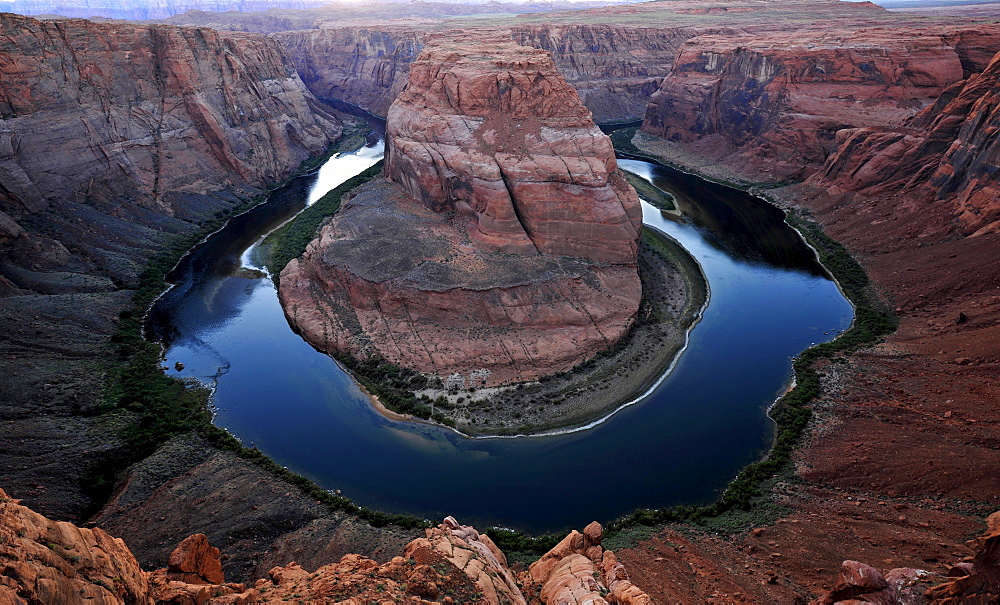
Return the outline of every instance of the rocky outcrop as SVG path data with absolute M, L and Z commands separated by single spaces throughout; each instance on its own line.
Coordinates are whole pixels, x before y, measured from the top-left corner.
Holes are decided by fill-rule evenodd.
M 603 529 L 599 523 L 593 522 L 581 533 L 574 530 L 552 549 L 531 565 L 526 573 L 522 574 L 522 584 L 534 588 L 543 603 L 614 603 L 634 605 L 649 605 L 652 601 L 647 594 L 632 583 L 624 567 L 617 559 L 614 553 L 601 547 Z
M 636 194 L 617 167 L 609 138 L 602 135 L 570 86 L 560 77 L 549 55 L 499 38 L 485 39 L 478 35 L 455 43 L 441 37 L 433 42 L 411 69 L 408 88 L 395 102 L 388 113 L 386 176 L 434 212 L 452 212 L 469 219 L 468 233 L 478 249 L 524 255 L 548 254 L 634 265 L 641 215 Z
M 966 543 L 975 553 L 950 567 L 946 577 L 942 574 L 919 569 L 901 568 L 893 569 L 883 574 L 870 565 L 856 561 L 844 561 L 836 584 L 832 590 L 817 601 L 820 605 L 849 602 L 883 603 L 889 605 L 902 605 L 910 603 L 932 603 L 940 605 L 948 605 L 960 603 L 993 603 L 1000 600 L 1000 511 L 987 517 L 987 531 L 981 536 Z
M 347 554 L 335 563 L 328 563 L 308 570 L 294 562 L 274 567 L 249 590 L 244 584 L 226 583 L 221 570 L 220 551 L 210 545 L 203 534 L 189 536 L 171 554 L 169 567 L 145 573 L 123 541 L 98 528 L 82 529 L 67 523 L 55 523 L 10 499 L 0 489 L 0 601 L 7 603 L 74 603 L 82 600 L 102 604 L 240 604 L 295 601 L 368 603 L 373 602 L 474 602 L 494 605 L 527 603 L 520 583 L 537 592 L 535 572 L 526 572 L 515 578 L 502 551 L 488 537 L 450 517 L 407 545 L 404 553 L 382 564 L 356 554 Z M 591 585 L 594 604 L 648 605 L 649 597 L 629 582 L 623 566 L 599 546 L 602 529 L 595 522 L 585 530 L 586 539 L 575 531 L 545 558 L 545 567 L 556 569 L 540 592 L 542 604 L 566 603 L 579 584 Z M 574 550 L 576 544 L 585 544 L 603 570 Z
M 834 195 L 859 194 L 870 196 L 886 196 L 905 190 L 915 199 L 948 206 L 963 234 L 979 235 L 1000 230 L 1000 185 L 997 181 L 998 147 L 995 132 L 1000 125 L 1000 53 L 982 71 L 953 85 L 934 103 L 902 127 L 894 129 L 846 129 L 837 133 L 838 145 L 819 173 L 809 182 L 829 189 Z
M 973 549 L 974 555 L 956 564 L 948 572 L 948 576 L 956 579 L 927 590 L 927 596 L 932 602 L 947 605 L 961 603 L 978 602 L 987 603 L 1000 601 L 1000 510 L 986 518 L 987 528 L 983 535 L 968 542 L 968 546 Z
M 100 529 L 79 528 L 69 523 L 53 521 L 23 506 L 0 490 L 0 603 L 70 603 L 85 600 L 96 603 L 148 603 L 150 591 L 149 580 L 123 541 L 112 537 Z
M 838 145 L 837 132 L 849 127 L 899 126 L 929 105 L 970 70 L 981 71 L 984 48 L 1000 46 L 1000 29 L 993 26 L 966 30 L 937 26 L 925 28 L 833 29 L 819 33 L 812 31 L 770 32 L 759 35 L 735 36 L 702 35 L 688 40 L 680 49 L 672 70 L 650 100 L 642 130 L 682 145 L 686 148 L 725 163 L 756 180 L 778 181 L 805 178 L 817 170 Z
M 409 87 L 388 112 L 386 182 L 373 183 L 355 193 L 299 260 L 291 262 L 281 274 L 280 296 L 287 315 L 308 340 L 321 349 L 367 358 L 376 356 L 396 364 L 445 377 L 458 374 L 463 385 L 480 386 L 527 380 L 567 369 L 617 342 L 629 329 L 638 308 L 641 287 L 636 268 L 640 215 L 638 199 L 617 168 L 610 142 L 598 131 L 573 90 L 557 75 L 549 55 L 497 37 L 487 44 L 441 39 L 426 47 L 411 73 Z

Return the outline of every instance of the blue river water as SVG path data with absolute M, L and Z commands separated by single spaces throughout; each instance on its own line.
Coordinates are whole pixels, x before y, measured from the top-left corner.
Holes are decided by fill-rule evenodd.
M 176 284 L 151 310 L 148 327 L 165 344 L 168 373 L 207 382 L 215 386 L 216 423 L 287 467 L 368 507 L 438 519 L 448 514 L 481 527 L 495 525 L 535 532 L 578 528 L 595 519 L 605 523 L 635 509 L 710 502 L 741 467 L 759 458 L 770 444 L 774 428 L 765 410 L 791 382 L 791 359 L 813 343 L 831 339 L 851 323 L 854 310 L 776 209 L 743 193 L 645 162 L 622 159 L 619 164 L 676 196 L 683 217 L 667 215 L 643 203 L 644 223 L 673 237 L 699 261 L 710 284 L 711 298 L 673 370 L 652 394 L 593 428 L 563 435 L 504 439 L 469 439 L 441 427 L 389 420 L 376 412 L 351 377 L 294 333 L 285 320 L 271 278 L 256 268 L 254 241 L 299 209 L 380 157 L 381 141 L 357 152 L 332 158 L 321 174 L 300 178 L 275 193 L 269 203 L 236 219 L 188 256 L 171 275 Z

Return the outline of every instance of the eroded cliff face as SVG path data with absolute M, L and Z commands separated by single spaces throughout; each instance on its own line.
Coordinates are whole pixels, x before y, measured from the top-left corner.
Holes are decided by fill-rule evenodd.
M 261 185 L 287 176 L 304 158 L 323 149 L 340 131 L 335 119 L 325 113 L 305 89 L 277 43 L 265 37 L 176 27 L 99 24 L 83 21 L 41 21 L 5 14 L 0 19 L 5 35 L 3 77 L 0 92 L 0 175 L 4 208 L 39 213 L 55 200 L 111 200 L 120 197 L 171 215 L 175 210 L 166 196 L 179 193 L 203 193 L 232 187 Z
M 629 26 L 597 23 L 591 24 L 574 24 L 544 23 L 512 27 L 512 38 L 521 44 L 544 50 L 551 54 L 559 71 L 576 90 L 585 105 L 599 122 L 623 121 L 643 117 L 650 96 L 656 91 L 663 76 L 669 72 L 680 45 L 693 34 L 691 28 L 675 27 Z
M 893 129 L 846 129 L 837 133 L 837 147 L 818 174 L 809 183 L 828 188 L 834 194 L 858 193 L 867 196 L 886 196 L 899 191 L 907 191 L 916 199 L 950 207 L 960 233 L 978 235 L 1000 230 L 1000 186 L 997 182 L 998 144 L 995 134 L 1000 124 L 1000 53 L 982 71 L 956 83 L 945 91 L 937 101 L 901 127 Z
M 289 264 L 281 275 L 280 295 L 287 315 L 309 341 L 323 349 L 365 358 L 376 355 L 395 364 L 444 377 L 458 373 L 471 385 L 480 386 L 527 380 L 566 369 L 619 341 L 633 323 L 641 293 L 636 262 L 641 215 L 637 197 L 617 168 L 612 148 L 545 52 L 517 45 L 505 37 L 455 39 L 444 35 L 428 44 L 410 72 L 409 86 L 388 111 L 386 182 L 374 183 L 356 192 L 300 259 Z
M 805 178 L 817 170 L 838 145 L 837 132 L 848 127 L 899 126 L 939 98 L 942 93 L 966 74 L 985 68 L 983 50 L 1000 46 L 1000 29 L 990 25 L 968 30 L 935 26 L 924 29 L 898 28 L 778 32 L 742 37 L 707 35 L 691 38 L 681 47 L 673 68 L 650 100 L 643 126 L 645 132 L 682 144 L 684 148 L 730 165 L 732 169 L 758 180 L 780 181 Z
M 203 220 L 219 217 L 272 182 L 290 175 L 306 158 L 321 151 L 340 134 L 341 126 L 304 87 L 278 43 L 263 36 L 178 27 L 96 23 L 80 20 L 43 21 L 4 13 L 0 18 L 0 232 L 0 324 L 6 337 L 0 345 L 0 389 L 4 394 L 0 454 L 10 490 L 60 518 L 75 518 L 88 504 L 79 479 L 116 442 L 116 432 L 93 428 L 104 376 L 98 363 L 114 352 L 108 340 L 131 296 L 130 290 L 147 259 L 163 250 L 173 238 L 195 232 Z M 49 469 L 40 481 L 38 468 Z
M 367 24 L 347 27 L 325 27 L 321 29 L 277 33 L 272 36 L 284 45 L 304 83 L 318 97 L 342 100 L 362 107 L 378 116 L 385 116 L 390 105 L 406 84 L 410 65 L 420 54 L 426 35 L 420 28 L 401 26 Z
M 456 213 L 472 220 L 468 232 L 479 250 L 528 255 L 540 253 L 635 265 L 641 214 L 636 195 L 617 168 L 611 143 L 597 128 L 576 93 L 557 72 L 549 53 L 524 47 L 499 37 L 473 36 L 454 43 L 439 37 L 411 68 L 408 87 L 388 113 L 386 175 L 431 211 Z
M 643 115 L 650 95 L 655 92 L 661 79 L 669 70 L 678 47 L 694 34 L 691 29 L 600 25 L 566 25 L 541 23 L 511 27 L 511 37 L 520 44 L 548 51 L 561 74 L 576 90 L 596 121 L 605 122 L 635 119 Z M 312 92 L 319 97 L 340 99 L 361 106 L 377 115 L 385 116 L 390 105 L 406 84 L 411 64 L 415 61 L 432 30 L 428 24 L 379 24 L 365 22 L 349 27 L 333 25 L 314 30 L 281 32 L 273 34 L 286 48 L 303 80 Z

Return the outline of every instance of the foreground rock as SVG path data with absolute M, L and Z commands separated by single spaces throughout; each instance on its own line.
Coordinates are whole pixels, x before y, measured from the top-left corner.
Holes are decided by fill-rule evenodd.
M 506 39 L 440 39 L 427 46 L 411 72 L 409 87 L 389 111 L 386 175 L 391 182 L 376 182 L 357 190 L 300 259 L 290 262 L 281 275 L 280 296 L 287 315 L 308 340 L 321 349 L 362 358 L 378 357 L 408 368 L 458 380 L 460 387 L 494 385 L 527 380 L 567 369 L 618 342 L 632 325 L 642 293 L 636 265 L 641 215 L 637 197 L 617 168 L 612 147 L 544 52 L 517 45 Z
M 844 561 L 840 576 L 834 589 L 818 601 L 824 605 L 852 600 L 860 602 L 883 603 L 889 605 L 900 605 L 925 602 L 946 605 L 961 603 L 994 603 L 1000 601 L 1000 511 L 987 517 L 987 530 L 983 535 L 968 542 L 974 554 L 951 566 L 946 575 L 918 569 L 897 568 L 882 574 L 871 566 L 855 561 Z
M 226 583 L 221 568 L 219 550 L 211 546 L 203 534 L 189 536 L 171 553 L 169 567 L 145 573 L 121 539 L 112 538 L 101 529 L 80 529 L 68 523 L 54 523 L 0 493 L 0 603 L 69 603 L 81 600 L 97 603 L 238 604 L 295 600 L 323 602 L 475 602 L 493 604 L 527 604 L 525 592 L 550 604 L 574 602 L 573 595 L 585 596 L 595 604 L 647 605 L 650 597 L 629 582 L 627 573 L 611 552 L 600 548 L 601 527 L 593 522 L 582 535 L 575 531 L 518 578 L 510 569 L 505 555 L 488 537 L 450 518 L 407 545 L 404 553 L 383 564 L 355 554 L 344 555 L 339 561 L 307 570 L 295 562 L 271 568 L 266 579 L 258 579 L 251 589 L 242 584 Z

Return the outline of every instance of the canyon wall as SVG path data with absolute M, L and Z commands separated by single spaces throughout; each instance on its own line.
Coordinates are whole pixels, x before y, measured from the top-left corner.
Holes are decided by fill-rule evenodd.
M 659 81 L 669 70 L 677 48 L 693 33 L 682 29 L 604 25 L 562 25 L 545 23 L 511 27 L 510 35 L 518 43 L 547 51 L 551 54 L 561 74 L 577 91 L 598 122 L 634 119 L 643 115 L 649 97 L 657 88 Z M 428 26 L 365 23 L 345 28 L 333 26 L 312 30 L 274 33 L 286 47 L 305 83 L 316 96 L 342 100 L 359 105 L 380 116 L 386 115 L 389 106 L 405 85 L 411 64 L 419 54 L 430 31 Z
M 348 27 L 328 27 L 320 29 L 277 33 L 272 35 L 284 45 L 304 83 L 313 94 L 321 98 L 332 98 L 358 105 L 379 116 L 385 116 L 392 102 L 406 84 L 411 63 L 417 58 L 424 44 L 425 32 L 411 26 L 393 26 L 368 24 Z
M 813 31 L 776 32 L 752 36 L 701 35 L 688 40 L 680 49 L 673 68 L 650 100 L 643 126 L 643 131 L 679 144 L 687 150 L 729 165 L 731 170 L 769 181 L 800 180 L 815 172 L 838 145 L 837 132 L 850 127 L 896 128 L 936 101 L 947 88 L 969 74 L 981 71 L 1000 43 L 1000 28 L 993 25 L 965 29 L 935 25 L 926 28 L 834 29 L 818 33 Z
M 4 13 L 0 18 L 0 260 L 0 324 L 5 336 L 0 343 L 1 431 L 10 438 L 0 441 L 0 455 L 8 488 L 49 514 L 73 519 L 89 506 L 80 477 L 116 445 L 117 431 L 99 429 L 93 416 L 99 409 L 105 377 L 103 361 L 115 353 L 109 340 L 147 258 L 164 250 L 173 238 L 195 232 L 203 220 L 219 217 L 272 182 L 288 177 L 305 158 L 320 152 L 342 131 L 339 122 L 306 90 L 278 43 L 263 36 L 174 27 L 95 23 L 82 20 L 43 21 Z
M 42 212 L 55 200 L 108 200 L 124 198 L 168 214 L 174 213 L 168 197 L 178 193 L 201 193 L 233 187 L 255 186 L 286 177 L 305 157 L 318 152 L 339 135 L 339 125 L 305 89 L 277 43 L 265 37 L 188 28 L 100 24 L 83 21 L 41 21 L 5 14 L 0 21 L 5 33 L 3 79 L 0 90 L 2 205 L 17 212 Z
M 953 85 L 936 101 L 902 127 L 894 129 L 845 129 L 837 133 L 837 146 L 822 168 L 808 183 L 828 188 L 833 194 L 856 193 L 867 196 L 889 196 L 902 190 L 935 203 L 949 206 L 963 234 L 979 235 L 1000 230 L 1000 185 L 997 181 L 999 150 L 995 134 L 1000 125 L 1000 53 L 982 71 Z
M 408 86 L 388 111 L 386 181 L 357 190 L 302 256 L 281 273 L 280 297 L 288 317 L 311 343 L 322 349 L 365 358 L 377 356 L 396 364 L 445 377 L 458 373 L 468 385 L 484 386 L 523 381 L 562 371 L 613 345 L 627 332 L 637 312 L 641 287 L 637 272 L 637 249 L 641 217 L 637 196 L 617 168 L 611 143 L 596 127 L 573 89 L 559 76 L 548 53 L 518 45 L 504 36 L 442 36 L 431 39 L 411 69 Z

